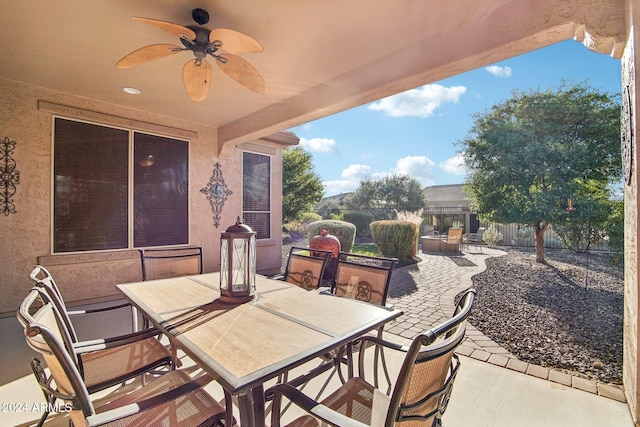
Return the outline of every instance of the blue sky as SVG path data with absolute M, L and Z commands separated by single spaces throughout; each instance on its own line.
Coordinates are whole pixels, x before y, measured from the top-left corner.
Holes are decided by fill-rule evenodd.
M 468 134 L 473 123 L 472 114 L 484 112 L 492 106 L 509 98 L 514 89 L 525 91 L 558 87 L 563 79 L 575 83 L 586 82 L 592 87 L 614 94 L 621 92 L 621 62 L 607 55 L 591 52 L 579 42 L 570 40 L 424 86 L 290 129 L 300 138 L 300 146 L 312 154 L 315 172 L 321 177 L 325 187 L 325 197 L 355 190 L 363 178 L 375 179 L 392 174 L 406 174 L 416 179 L 424 186 L 463 183 L 465 178 L 464 167 L 458 154 L 460 147 L 455 144 Z

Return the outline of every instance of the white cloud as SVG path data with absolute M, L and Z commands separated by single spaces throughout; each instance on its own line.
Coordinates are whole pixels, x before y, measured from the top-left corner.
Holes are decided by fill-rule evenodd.
M 467 172 L 465 163 L 462 154 L 458 154 L 444 161 L 439 164 L 440 168 L 445 171 L 451 173 L 458 175 L 466 175 Z
M 304 138 L 300 138 L 299 145 L 305 149 L 312 152 L 322 152 L 329 153 L 334 152 L 337 144 L 334 139 L 326 138 L 314 138 L 308 139 Z
M 332 195 L 354 191 L 359 185 L 362 180 L 370 177 L 371 173 L 371 167 L 367 165 L 357 164 L 353 164 L 342 170 L 341 180 L 328 181 L 324 181 L 325 191 L 325 195 Z
M 382 111 L 391 117 L 418 117 L 425 118 L 431 116 L 433 112 L 445 102 L 450 102 L 457 103 L 462 95 L 466 92 L 467 88 L 463 86 L 457 86 L 447 87 L 437 84 L 430 84 L 382 99 L 369 105 L 369 109 L 377 111 Z
M 424 186 L 433 185 L 434 181 L 432 175 L 432 169 L 435 164 L 432 160 L 425 156 L 408 156 L 398 160 L 393 173 L 406 175 L 417 180 Z
M 504 77 L 508 78 L 511 77 L 512 71 L 511 67 L 506 66 L 502 67 L 493 65 L 485 68 L 488 72 L 496 77 Z
M 389 171 L 373 172 L 370 166 L 362 164 L 353 164 L 349 166 L 342 171 L 340 180 L 324 181 L 325 191 L 325 195 L 333 195 L 355 191 L 359 186 L 361 181 L 367 179 L 377 180 L 397 174 L 402 175 L 406 175 L 419 181 L 422 186 L 427 186 L 434 185 L 435 182 L 432 176 L 432 171 L 435 164 L 432 160 L 424 156 L 408 156 L 398 160 L 395 167 Z

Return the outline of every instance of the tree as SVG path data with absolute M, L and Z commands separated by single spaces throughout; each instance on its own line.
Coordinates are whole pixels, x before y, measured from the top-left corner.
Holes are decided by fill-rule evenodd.
M 299 219 L 303 213 L 311 211 L 314 205 L 320 201 L 323 197 L 324 187 L 320 177 L 314 171 L 312 163 L 312 155 L 304 150 L 300 147 L 284 148 L 283 153 L 282 191 L 283 195 L 282 202 L 283 222 L 290 222 Z
M 513 92 L 512 97 L 482 114 L 474 114 L 474 124 L 468 136 L 460 143 L 469 173 L 464 187 L 473 198 L 472 208 L 484 219 L 504 223 L 520 223 L 532 226 L 535 233 L 537 262 L 544 262 L 544 233 L 550 224 L 566 221 L 566 198 L 578 194 L 585 195 L 594 189 L 605 189 L 607 183 L 621 179 L 620 130 L 620 105 L 618 97 L 596 91 L 583 83 L 569 87 L 565 81 L 559 88 L 545 91 Z M 593 199 L 602 197 L 595 193 Z
M 395 175 L 386 177 L 376 180 L 363 180 L 355 191 L 345 202 L 346 205 L 349 209 L 363 211 L 371 213 L 375 219 L 390 219 L 395 217 L 395 211 L 417 211 L 425 207 L 426 201 L 420 184 L 416 179 L 403 175 Z

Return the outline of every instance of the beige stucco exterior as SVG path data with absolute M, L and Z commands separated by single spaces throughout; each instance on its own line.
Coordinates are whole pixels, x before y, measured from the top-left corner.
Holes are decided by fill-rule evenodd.
M 636 132 L 638 128 L 637 105 L 637 81 L 638 59 L 635 54 L 636 49 L 639 39 L 638 29 L 640 25 L 640 2 L 636 1 L 629 2 L 627 22 L 628 26 L 628 39 L 622 61 L 622 85 L 630 87 L 633 143 L 633 163 L 632 167 L 633 173 L 629 185 L 625 185 L 625 281 L 624 304 L 624 336 L 623 377 L 626 396 L 636 425 L 640 425 L 639 421 L 640 409 L 638 405 L 640 400 L 639 373 L 638 322 L 639 318 L 638 301 L 638 267 L 639 259 L 637 255 L 638 239 L 640 232 L 637 214 L 639 198 L 640 178 L 638 171 L 638 159 L 640 152 L 637 142 Z
M 51 267 L 51 271 L 63 286 L 65 299 L 71 303 L 85 302 L 120 297 L 113 284 L 141 279 L 140 257 L 137 250 L 99 252 L 95 253 L 52 255 L 52 142 L 53 115 L 134 129 L 190 140 L 189 193 L 190 244 L 203 246 L 205 271 L 219 271 L 219 238 L 222 231 L 235 222 L 237 216 L 241 214 L 241 190 L 242 150 L 271 155 L 271 189 L 272 193 L 271 238 L 258 243 L 257 270 L 265 272 L 279 271 L 281 263 L 281 180 L 282 170 L 281 151 L 284 146 L 297 142 L 296 138 L 285 134 L 242 144 L 234 149 L 228 159 L 217 158 L 217 136 L 215 129 L 124 108 L 28 85 L 0 78 L 0 90 L 3 100 L 0 104 L 0 114 L 3 132 L 17 142 L 17 146 L 12 155 L 20 171 L 19 196 L 13 199 L 18 213 L 4 217 L 0 229 L 0 280 L 1 288 L 0 313 L 12 316 L 31 284 L 27 276 L 37 261 Z M 220 162 L 225 182 L 232 192 L 224 206 L 219 229 L 214 226 L 212 209 L 206 196 L 200 190 L 208 184 L 215 162 Z

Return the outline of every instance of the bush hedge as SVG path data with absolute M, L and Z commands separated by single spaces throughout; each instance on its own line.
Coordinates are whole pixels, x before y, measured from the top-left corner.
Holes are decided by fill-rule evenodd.
M 344 221 L 354 224 L 356 228 L 356 237 L 365 237 L 370 235 L 370 230 L 369 226 L 373 219 L 373 215 L 367 212 L 348 212 L 343 215 Z
M 349 252 L 352 250 L 355 241 L 356 225 L 344 221 L 334 220 L 320 220 L 308 224 L 306 228 L 308 238 L 311 239 L 315 236 L 320 234 L 320 230 L 325 230 L 330 234 L 336 236 L 340 242 L 342 251 Z
M 418 237 L 418 227 L 413 223 L 405 221 L 393 220 L 374 221 L 370 225 L 373 239 L 383 257 L 399 258 L 400 262 L 406 258 L 412 257 L 412 250 Z

